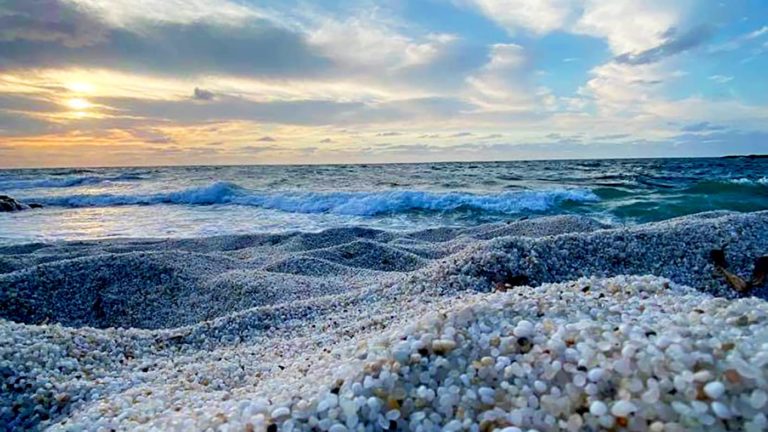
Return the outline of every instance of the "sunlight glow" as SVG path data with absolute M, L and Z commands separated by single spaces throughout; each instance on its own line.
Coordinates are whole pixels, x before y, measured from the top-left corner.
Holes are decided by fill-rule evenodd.
M 66 85 L 67 89 L 73 92 L 80 93 L 93 93 L 95 89 L 93 85 L 89 83 L 83 82 L 73 82 Z
M 71 98 L 66 101 L 66 105 L 70 108 L 74 110 L 78 110 L 78 111 L 87 109 L 93 106 L 91 103 L 85 99 L 81 98 Z

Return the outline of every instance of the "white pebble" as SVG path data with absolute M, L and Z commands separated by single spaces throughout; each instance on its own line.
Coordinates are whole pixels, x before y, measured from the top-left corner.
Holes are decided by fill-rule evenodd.
M 726 419 L 731 417 L 731 413 L 729 408 L 724 404 L 720 402 L 716 401 L 711 404 L 712 411 L 715 415 L 720 418 Z
M 290 409 L 287 407 L 279 407 L 275 409 L 271 412 L 271 417 L 276 419 L 281 417 L 288 416 L 290 413 Z
M 590 413 L 595 416 L 600 417 L 608 413 L 608 409 L 606 405 L 606 404 L 601 401 L 593 401 L 590 405 Z
M 604 373 L 603 369 L 599 368 L 595 368 L 588 371 L 588 379 L 592 382 L 596 382 L 600 381 L 603 377 Z
M 717 381 L 712 381 L 705 385 L 703 389 L 706 395 L 712 399 L 718 399 L 723 395 L 725 391 L 725 387 L 721 382 Z
M 757 410 L 761 409 L 765 406 L 768 401 L 768 394 L 766 391 L 759 389 L 755 389 L 752 393 L 750 399 L 750 403 L 753 408 Z
M 626 417 L 636 410 L 636 408 L 634 404 L 628 401 L 622 400 L 615 402 L 611 408 L 611 414 L 616 417 Z

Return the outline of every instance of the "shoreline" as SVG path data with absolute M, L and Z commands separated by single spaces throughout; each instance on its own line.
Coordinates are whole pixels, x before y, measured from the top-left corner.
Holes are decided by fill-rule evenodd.
M 15 393 L 0 399 L 2 422 L 20 427 L 62 430 L 79 425 L 86 427 L 249 430 L 319 427 L 339 431 L 370 423 L 374 428 L 446 426 L 459 429 L 474 424 L 537 430 L 622 427 L 666 425 L 664 430 L 758 428 L 767 420 L 760 415 L 768 385 L 765 369 L 745 364 L 745 358 L 768 364 L 765 337 L 768 332 L 768 309 L 764 300 L 738 297 L 715 273 L 707 252 L 725 246 L 732 271 L 748 275 L 753 258 L 768 253 L 768 212 L 746 213 L 713 212 L 631 227 L 609 227 L 580 216 L 556 216 L 462 228 L 443 228 L 404 233 L 345 227 L 314 233 L 240 235 L 180 240 L 113 240 L 0 247 L 0 365 Z M 662 371 L 648 369 L 650 359 L 670 365 Z M 750 294 L 766 299 L 765 285 Z M 694 363 L 708 357 L 704 370 Z

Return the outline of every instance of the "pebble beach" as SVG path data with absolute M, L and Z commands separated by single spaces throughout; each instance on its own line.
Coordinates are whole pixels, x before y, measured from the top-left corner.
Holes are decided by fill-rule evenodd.
M 182 239 L 139 239 L 30 243 L 0 247 L 0 426 L 8 430 L 97 431 L 115 430 L 328 431 L 414 430 L 419 431 L 554 431 L 607 430 L 648 431 L 727 430 L 760 431 L 768 429 L 768 287 L 760 285 L 743 294 L 732 290 L 710 260 L 711 250 L 724 249 L 731 272 L 748 278 L 755 258 L 768 254 L 768 212 L 741 213 L 718 211 L 631 226 L 612 225 L 583 216 L 553 216 L 459 228 L 441 228 L 404 232 L 362 228 L 337 228 L 315 233 L 250 234 Z

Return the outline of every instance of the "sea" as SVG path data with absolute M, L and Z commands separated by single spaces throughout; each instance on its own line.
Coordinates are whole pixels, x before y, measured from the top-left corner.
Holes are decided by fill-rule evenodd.
M 744 212 L 768 210 L 768 158 L 700 158 L 688 159 L 573 160 L 390 164 L 259 166 L 218 166 L 27 169 L 0 170 L 0 195 L 9 195 L 24 203 L 41 203 L 43 208 L 0 214 L 0 244 L 47 241 L 119 238 L 193 237 L 268 232 L 313 231 L 339 227 L 360 226 L 391 230 L 416 230 L 438 227 L 458 227 L 551 215 L 570 214 L 586 215 L 607 223 L 628 225 L 663 220 L 705 211 L 724 210 Z

